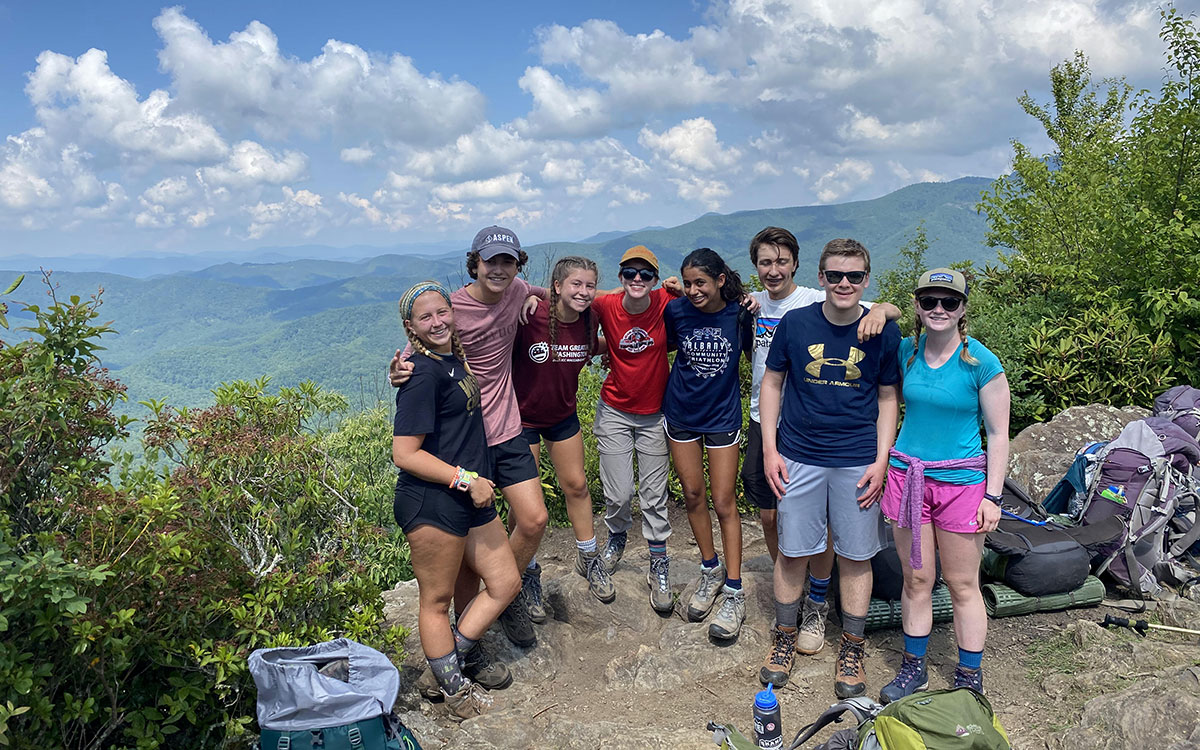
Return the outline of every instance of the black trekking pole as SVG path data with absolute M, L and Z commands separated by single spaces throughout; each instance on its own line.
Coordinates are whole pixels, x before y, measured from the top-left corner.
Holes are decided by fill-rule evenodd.
M 1113 626 L 1128 628 L 1133 630 L 1142 636 L 1146 636 L 1148 629 L 1161 630 L 1186 634 L 1200 636 L 1200 630 L 1195 630 L 1149 623 L 1145 620 L 1132 620 L 1122 617 L 1116 617 L 1110 614 L 1106 614 L 1101 627 L 1108 628 Z

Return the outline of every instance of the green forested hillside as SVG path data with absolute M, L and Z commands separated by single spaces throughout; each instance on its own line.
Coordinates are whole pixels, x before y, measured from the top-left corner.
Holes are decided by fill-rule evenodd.
M 462 261 L 469 238 L 464 235 L 463 249 L 435 254 L 386 254 L 355 262 L 314 259 L 258 264 L 224 264 L 149 280 L 102 273 L 55 273 L 60 299 L 75 293 L 86 297 L 103 288 L 102 319 L 112 321 L 117 333 L 104 338 L 103 364 L 129 387 L 125 413 L 140 415 L 139 400 L 160 399 L 181 407 L 211 403 L 211 389 L 221 382 L 270 375 L 277 385 L 293 385 L 307 378 L 369 404 L 386 390 L 384 379 L 386 360 L 405 340 L 393 306 L 405 289 L 418 280 L 432 277 L 454 287 L 469 281 Z M 835 205 L 746 211 L 727 215 L 709 214 L 675 228 L 642 230 L 596 243 L 556 242 L 528 246 L 527 278 L 543 283 L 556 258 L 569 254 L 589 255 L 601 265 L 601 287 L 616 286 L 615 269 L 620 255 L 633 244 L 645 244 L 659 255 L 665 274 L 676 273 L 683 254 L 705 245 L 719 251 L 746 277 L 753 273 L 745 246 L 760 228 L 772 224 L 792 228 L 801 242 L 801 283 L 815 284 L 815 259 L 828 238 L 855 236 L 872 250 L 877 273 L 891 266 L 898 250 L 923 222 L 929 239 L 929 263 L 993 260 L 995 251 L 985 246 L 986 222 L 975 210 L 981 192 L 993 182 L 982 178 L 964 178 L 953 182 L 916 184 L 874 200 Z M 42 289 L 31 278 L 21 289 L 18 298 L 35 303 Z M 0 278 L 17 273 L 0 271 Z

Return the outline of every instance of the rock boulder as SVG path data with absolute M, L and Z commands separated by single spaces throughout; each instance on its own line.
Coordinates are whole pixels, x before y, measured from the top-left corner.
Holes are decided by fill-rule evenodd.
M 1035 499 L 1042 500 L 1062 477 L 1071 464 L 1077 451 L 1089 442 L 1113 439 L 1130 422 L 1150 415 L 1148 410 L 1135 407 L 1117 408 L 1105 405 L 1094 404 L 1068 408 L 1049 421 L 1028 426 L 1013 439 L 1010 447 L 1009 476 L 1024 485 Z

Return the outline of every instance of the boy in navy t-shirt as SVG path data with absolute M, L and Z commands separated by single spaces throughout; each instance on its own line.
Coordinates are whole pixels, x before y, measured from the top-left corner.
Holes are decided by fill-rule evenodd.
M 883 519 L 877 502 L 882 492 L 890 448 L 896 435 L 900 375 L 897 351 L 901 335 L 896 323 L 888 321 L 881 335 L 864 342 L 858 341 L 857 326 L 866 311 L 859 303 L 869 282 L 870 259 L 866 248 L 854 240 L 838 239 L 826 244 L 819 261 L 819 280 L 827 295 L 824 302 L 787 312 L 776 328 L 768 356 L 759 399 L 766 478 L 778 496 L 779 554 L 775 563 L 774 582 L 777 616 L 782 621 L 800 606 L 809 557 L 824 551 L 830 533 L 838 557 L 843 629 L 835 676 L 835 693 L 842 699 L 865 693 L 864 632 L 872 585 L 870 560 L 884 545 Z

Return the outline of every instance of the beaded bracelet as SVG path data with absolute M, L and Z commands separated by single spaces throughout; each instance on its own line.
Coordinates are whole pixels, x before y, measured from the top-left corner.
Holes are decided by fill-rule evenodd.
M 460 466 L 456 468 L 456 474 L 448 486 L 453 489 L 457 489 L 464 492 L 469 491 L 471 482 L 479 476 L 477 472 L 469 471 Z

